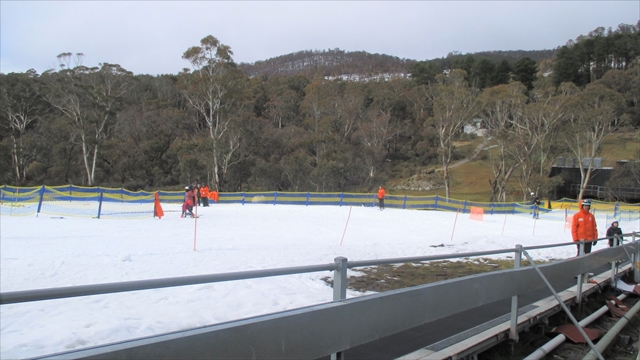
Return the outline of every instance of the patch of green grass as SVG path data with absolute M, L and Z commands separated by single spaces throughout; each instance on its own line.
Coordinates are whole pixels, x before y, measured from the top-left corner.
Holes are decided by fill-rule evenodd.
M 489 202 L 491 194 L 489 181 L 493 176 L 490 166 L 484 161 L 471 161 L 463 165 L 450 169 L 451 181 L 450 197 L 454 199 L 484 202 Z M 445 196 L 446 192 L 444 188 L 422 192 L 422 195 L 432 195 Z
M 476 158 L 463 165 L 450 169 L 451 181 L 450 197 L 454 199 L 484 202 L 489 202 L 491 195 L 490 185 L 489 181 L 493 179 L 493 173 L 489 163 L 484 160 L 487 156 L 487 151 L 482 151 Z M 640 133 L 636 130 L 627 130 L 624 132 L 620 132 L 607 136 L 602 143 L 600 155 L 604 161 L 604 166 L 614 166 L 617 160 L 640 160 Z M 404 166 L 401 171 L 391 172 L 390 184 L 401 183 L 400 178 L 407 178 L 426 169 L 433 170 L 442 168 L 442 164 L 435 164 L 424 168 L 413 163 L 412 166 Z M 469 157 L 477 146 L 483 141 L 482 137 L 456 143 L 456 153 L 464 157 Z M 412 196 L 445 196 L 445 188 L 426 191 L 390 190 L 395 194 L 400 194 Z M 517 185 L 514 179 L 510 182 L 511 190 L 507 195 L 507 201 L 518 202 L 523 201 L 521 193 L 516 189 Z M 488 151 L 498 151 L 495 148 Z
M 606 137 L 602 143 L 600 156 L 602 157 L 606 164 L 606 166 L 613 166 L 617 160 L 640 160 L 640 134 L 637 132 L 630 132 L 619 134 L 617 133 Z

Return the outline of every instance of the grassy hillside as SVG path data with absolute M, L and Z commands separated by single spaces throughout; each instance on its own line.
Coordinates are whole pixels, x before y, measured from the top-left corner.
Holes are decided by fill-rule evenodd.
M 452 182 L 451 187 L 451 197 L 455 199 L 485 202 L 489 201 L 491 195 L 489 181 L 493 176 L 492 171 L 486 160 L 487 154 L 486 150 L 481 152 L 476 158 L 460 166 L 451 169 Z M 613 134 L 607 137 L 602 143 L 600 156 L 603 160 L 603 166 L 614 166 L 617 160 L 640 160 L 640 133 L 636 131 L 627 131 Z M 403 194 L 417 196 L 432 195 L 445 196 L 445 188 L 426 191 L 393 190 L 393 185 L 400 183 L 402 179 L 391 179 L 389 188 L 391 194 Z M 462 156 L 467 157 L 471 155 L 473 151 L 484 139 L 480 137 L 473 140 L 456 144 L 458 153 Z M 508 201 L 522 202 L 522 194 L 518 191 L 516 182 L 512 181 L 512 192 Z M 434 170 L 442 167 L 433 165 L 426 169 L 415 168 L 416 172 L 422 170 Z M 401 171 L 394 171 L 396 176 Z
M 640 160 L 640 134 L 638 131 L 623 132 L 617 133 L 608 137 L 603 141 L 601 154 L 600 155 L 605 163 L 605 166 L 612 166 L 618 160 Z

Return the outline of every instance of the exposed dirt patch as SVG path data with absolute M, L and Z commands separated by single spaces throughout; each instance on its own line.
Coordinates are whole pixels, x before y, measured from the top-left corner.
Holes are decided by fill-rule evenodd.
M 462 277 L 480 273 L 513 268 L 513 260 L 500 260 L 485 258 L 472 259 L 461 261 L 434 261 L 423 263 L 408 263 L 400 265 L 384 265 L 368 268 L 356 269 L 363 276 L 351 276 L 348 280 L 348 288 L 362 292 L 369 291 L 382 292 Z M 331 277 L 324 277 L 324 281 L 331 285 L 333 281 Z M 529 266 L 526 260 L 522 262 L 522 266 Z

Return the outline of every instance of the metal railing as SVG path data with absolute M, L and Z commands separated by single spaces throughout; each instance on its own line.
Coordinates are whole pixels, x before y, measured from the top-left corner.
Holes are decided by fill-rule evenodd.
M 511 297 L 511 326 L 509 337 L 516 340 L 520 325 L 518 321 L 518 295 L 546 286 L 546 277 L 564 277 L 577 276 L 578 302 L 584 280 L 582 275 L 597 267 L 610 263 L 612 283 L 618 275 L 616 261 L 620 259 L 629 259 L 633 265 L 640 259 L 640 245 L 637 240 L 637 233 L 623 234 L 631 238 L 631 242 L 578 257 L 532 267 L 521 267 L 522 255 L 534 250 L 565 246 L 576 246 L 576 243 L 562 243 L 487 251 L 412 257 L 352 261 L 338 256 L 333 263 L 306 266 L 181 277 L 9 292 L 0 293 L 0 305 L 65 298 L 258 278 L 324 271 L 334 271 L 333 302 L 289 311 L 199 328 L 52 355 L 42 358 L 234 358 L 257 357 L 246 352 L 248 348 L 260 355 L 256 358 L 315 358 L 341 352 L 355 346 L 473 308 Z M 347 281 L 347 269 L 397 263 L 411 263 L 494 255 L 514 252 L 514 269 L 498 271 L 361 297 L 346 299 Z M 455 296 L 474 288 L 474 296 Z M 640 271 L 634 266 L 634 278 L 640 281 Z M 283 345 L 273 347 L 273 341 Z M 308 327 L 300 324 L 315 324 Z
M 592 196 L 601 199 L 620 197 L 625 198 L 636 199 L 640 198 L 640 188 L 614 188 L 602 186 L 594 185 L 587 185 L 584 189 L 583 195 L 588 196 Z M 581 188 L 579 184 L 571 184 L 571 194 L 579 194 Z

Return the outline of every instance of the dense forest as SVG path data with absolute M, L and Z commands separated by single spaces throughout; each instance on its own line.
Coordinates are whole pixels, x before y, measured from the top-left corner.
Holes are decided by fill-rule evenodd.
M 364 191 L 416 175 L 420 170 L 435 164 L 444 170 L 430 180 L 449 191 L 451 180 L 449 165 L 459 157 L 454 143 L 464 137 L 463 126 L 479 118 L 496 148 L 486 161 L 494 173 L 489 182 L 493 202 L 523 197 L 531 191 L 546 192 L 561 180 L 547 178 L 550 167 L 556 156 L 597 157 L 603 137 L 616 131 L 637 132 L 640 125 L 640 23 L 606 30 L 599 28 L 554 50 L 507 52 L 494 51 L 472 54 L 451 53 L 445 58 L 421 61 L 401 59 L 391 56 L 337 50 L 300 52 L 252 64 L 235 64 L 231 47 L 208 35 L 181 55 L 190 68 L 174 75 L 134 75 L 121 65 L 104 63 L 91 67 L 83 65 L 83 54 L 62 53 L 58 56 L 59 68 L 39 74 L 32 70 L 22 73 L 0 74 L 0 182 L 13 185 L 68 184 L 152 190 L 180 188 L 196 179 L 222 191 Z M 636 176 L 618 176 L 623 186 L 640 187 Z M 592 166 L 583 167 L 583 182 L 587 183 Z M 636 163 L 626 168 L 638 172 Z

